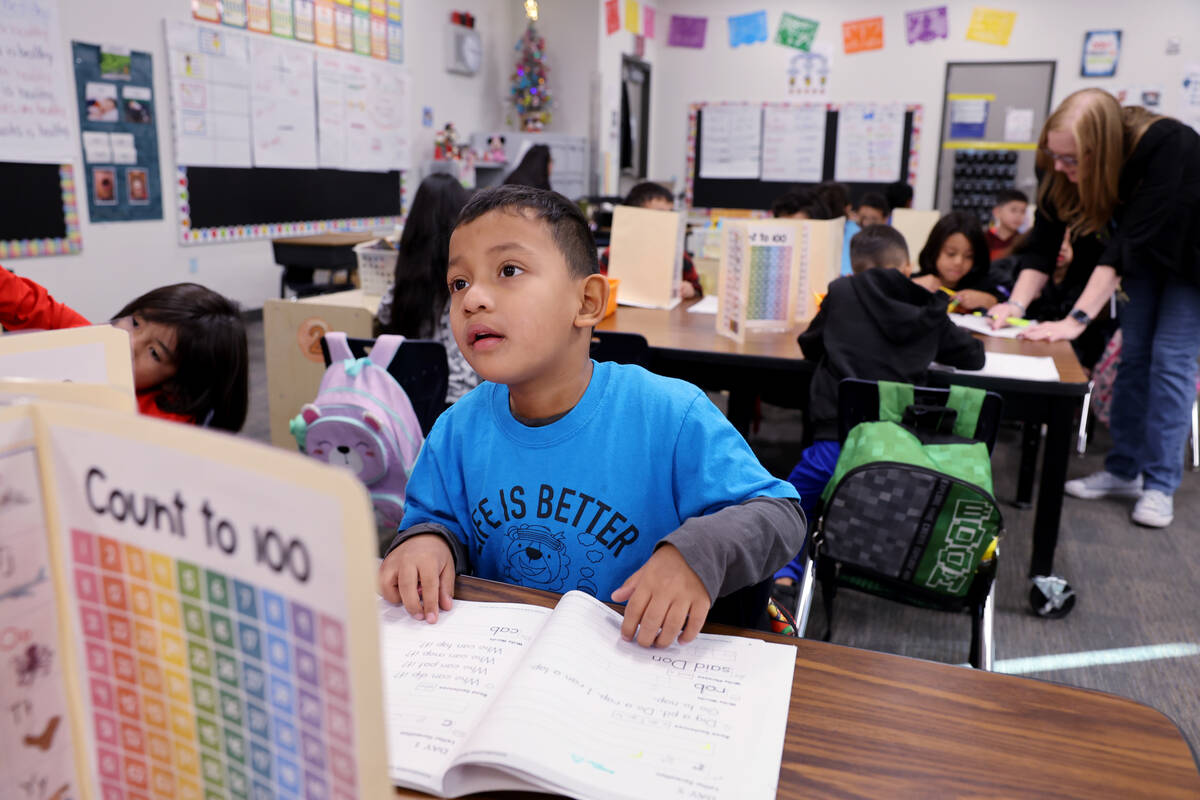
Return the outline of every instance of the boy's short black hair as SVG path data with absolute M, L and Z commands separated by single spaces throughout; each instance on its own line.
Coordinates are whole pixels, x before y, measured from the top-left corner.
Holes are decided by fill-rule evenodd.
M 799 212 L 805 212 L 809 219 L 817 220 L 833 218 L 832 210 L 822 201 L 815 190 L 807 188 L 796 188 L 784 193 L 773 201 L 771 210 L 774 217 L 789 217 Z
M 818 184 L 814 189 L 817 195 L 830 210 L 835 218 L 844 215 L 846 208 L 850 203 L 849 187 L 842 183 L 830 180 Z
M 1028 196 L 1020 190 L 1008 188 L 997 191 L 995 198 L 994 206 L 1000 206 L 1010 202 L 1019 202 L 1028 204 Z
M 674 205 L 674 198 L 671 192 L 660 184 L 648 181 L 636 185 L 630 190 L 623 204 L 630 206 L 643 207 L 650 201 L 654 199 L 662 199 Z
M 883 217 L 887 217 L 890 213 L 891 209 L 887 200 L 883 194 L 876 192 L 870 192 L 863 195 L 858 202 L 856 206 L 856 210 L 866 207 L 874 208 L 882 212 Z
M 891 209 L 906 208 L 910 205 L 914 195 L 913 189 L 906 181 L 897 181 L 888 185 L 884 192 L 887 201 Z
M 856 274 L 875 268 L 898 269 L 909 263 L 909 256 L 907 244 L 902 234 L 889 224 L 867 225 L 850 239 L 850 255 L 852 271 Z
M 571 277 L 582 278 L 599 272 L 597 249 L 588 223 L 579 207 L 557 192 L 519 185 L 503 185 L 477 192 L 463 208 L 458 217 L 455 228 L 471 223 L 486 213 L 499 210 L 530 215 L 546 224 L 550 229 L 554 242 L 565 259 Z

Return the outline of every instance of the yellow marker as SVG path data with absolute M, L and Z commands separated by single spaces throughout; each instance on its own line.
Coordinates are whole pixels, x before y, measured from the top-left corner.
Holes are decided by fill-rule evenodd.
M 957 292 L 948 288 L 944 286 L 939 286 L 939 290 L 944 292 L 948 295 L 952 297 L 956 297 Z
M 1007 317 L 1006 322 L 1010 325 L 1017 327 L 1026 327 L 1030 325 L 1031 321 L 1026 319 L 1014 317 Z

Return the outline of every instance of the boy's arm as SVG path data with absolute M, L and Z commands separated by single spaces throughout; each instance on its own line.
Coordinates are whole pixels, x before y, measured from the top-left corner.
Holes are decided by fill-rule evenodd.
M 46 330 L 56 330 L 64 328 L 88 326 L 92 323 L 73 309 L 55 300 L 43 286 L 31 280 L 15 275 L 0 265 L 0 324 L 7 330 L 41 329 Z
M 690 518 L 661 542 L 677 548 L 690 567 L 702 581 L 712 600 L 769 578 L 800 551 L 806 534 L 806 521 L 798 502 L 791 498 L 757 497 L 740 504 L 727 507 L 711 514 Z
M 823 356 L 825 352 L 823 337 L 826 318 L 825 304 L 822 304 L 821 308 L 809 324 L 806 330 L 797 336 L 797 341 L 806 360 L 813 361 L 819 361 Z
M 385 553 L 385 558 L 401 544 L 414 536 L 425 534 L 435 534 L 441 536 L 449 547 L 454 561 L 456 574 L 462 574 L 469 559 L 465 544 L 447 526 L 434 522 L 423 522 L 399 530 Z
M 935 360 L 941 364 L 967 370 L 979 370 L 986 364 L 983 344 L 966 329 L 957 326 L 947 318 L 942 329 Z

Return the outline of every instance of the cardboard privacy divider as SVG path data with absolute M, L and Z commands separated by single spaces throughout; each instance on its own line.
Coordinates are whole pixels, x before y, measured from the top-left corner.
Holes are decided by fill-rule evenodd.
M 608 275 L 620 281 L 619 304 L 657 308 L 671 308 L 680 301 L 679 287 L 684 246 L 685 213 L 618 205 L 614 210 L 613 216 Z
M 86 405 L 118 412 L 137 413 L 136 396 L 128 389 L 111 385 L 70 382 L 43 381 L 23 378 L 0 378 L 0 406 L 24 404 L 39 400 Z
M 825 293 L 829 282 L 837 277 L 840 267 L 844 219 L 833 220 L 768 220 L 764 221 L 724 220 L 722 226 L 722 254 L 718 284 L 719 310 L 716 319 L 716 332 L 742 342 L 748 331 L 784 331 L 800 321 L 813 318 L 819 305 L 815 295 Z
M 903 208 L 893 210 L 890 225 L 904 236 L 908 247 L 910 261 L 915 267 L 918 255 L 925 244 L 930 232 L 941 216 L 937 210 L 918 210 Z
M 108 325 L 94 326 L 35 332 L 10 332 L 0 336 L 0 376 L 27 378 L 46 381 L 66 381 L 112 385 L 134 394 L 134 388 L 129 336 L 125 331 Z
M 306 459 L 219 433 L 138 416 L 75 405 L 41 402 L 0 409 L 0 602 L 0 628 L 18 649 L 20 668 L 0 673 L 0 697 L 13 716 L 12 758 L 0 762 L 0 786 L 33 780 L 51 793 L 78 798 L 256 796 L 382 797 L 388 791 L 375 591 L 374 534 L 369 500 L 351 475 Z

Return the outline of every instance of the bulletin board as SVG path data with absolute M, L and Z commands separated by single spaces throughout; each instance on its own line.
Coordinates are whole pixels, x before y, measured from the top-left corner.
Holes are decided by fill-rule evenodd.
M 177 176 L 181 244 L 188 245 L 340 231 L 390 229 L 401 222 L 404 189 L 402 171 L 382 173 L 333 170 L 302 170 L 275 168 L 178 167 Z
M 716 208 L 768 210 L 776 197 L 793 188 L 811 186 L 816 183 L 767 181 L 757 178 L 701 178 L 702 145 L 700 133 L 705 108 L 721 104 L 696 103 L 690 106 L 688 127 L 686 201 L 693 210 L 703 212 Z M 922 105 L 910 104 L 905 107 L 898 177 L 905 178 L 910 185 L 915 184 L 917 176 L 918 148 L 922 122 Z M 825 104 L 826 120 L 822 180 L 834 180 L 837 157 L 838 117 L 842 104 Z M 875 182 L 846 182 L 854 199 L 869 191 L 882 192 L 891 181 Z M 753 104 L 762 108 L 795 105 L 784 103 Z
M 74 41 L 72 47 L 90 221 L 94 223 L 163 219 L 156 118 L 158 111 L 154 95 L 152 58 L 149 53 L 125 50 L 119 51 L 98 45 Z
M 0 162 L 0 186 L 13 187 L 12 191 L 0 192 L 0 259 L 78 253 L 81 249 L 81 242 L 73 165 Z

